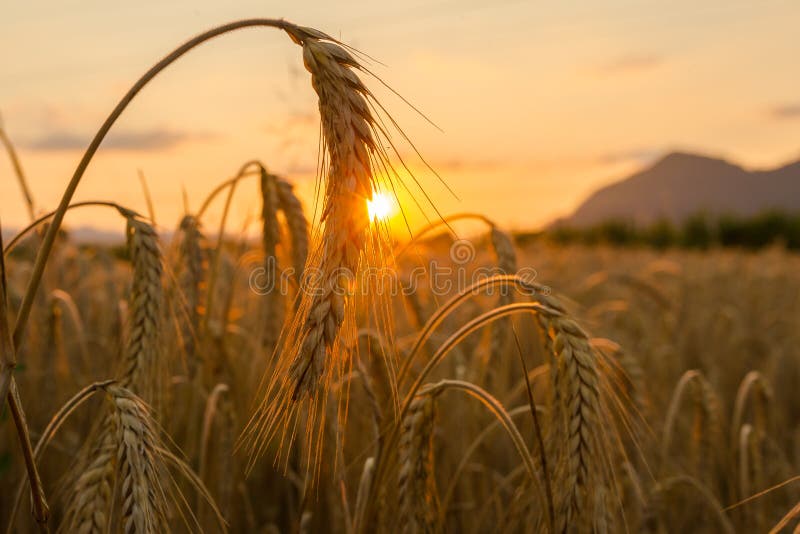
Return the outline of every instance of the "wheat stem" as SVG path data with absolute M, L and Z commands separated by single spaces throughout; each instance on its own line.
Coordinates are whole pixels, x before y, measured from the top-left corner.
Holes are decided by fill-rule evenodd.
M 24 172 L 16 151 L 1 121 L 0 122 L 0 141 L 4 146 L 10 158 L 16 176 L 24 197 L 29 216 L 31 220 L 35 220 L 35 212 L 34 201 Z
M 285 29 L 292 25 L 280 19 L 248 19 L 234 22 L 211 29 L 189 40 L 174 50 L 153 66 L 132 86 L 115 107 L 96 133 L 74 172 L 64 192 L 38 251 L 34 264 L 18 314 L 14 329 L 13 338 L 14 346 L 19 348 L 36 292 L 38 288 L 58 231 L 71 200 L 90 162 L 113 125 L 137 94 L 154 78 L 163 70 L 186 53 L 204 42 L 220 35 L 243 28 L 258 26 L 264 26 Z
M 69 416 L 96 392 L 104 389 L 113 383 L 113 380 L 96 382 L 82 389 L 66 402 L 52 417 L 43 431 L 34 449 L 33 454 L 34 459 L 38 461 L 47 446 Z M 14 530 L 15 518 L 21 502 L 25 487 L 28 481 L 26 476 L 19 484 L 16 492 L 14 502 L 9 515 L 7 534 L 12 534 Z

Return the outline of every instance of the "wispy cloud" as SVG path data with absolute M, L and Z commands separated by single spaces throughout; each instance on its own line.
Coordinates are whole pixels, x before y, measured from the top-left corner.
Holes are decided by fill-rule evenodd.
M 192 133 L 161 128 L 149 129 L 151 130 L 133 131 L 121 131 L 111 132 L 101 146 L 106 149 L 123 151 L 166 150 L 188 142 L 212 138 L 213 134 L 205 133 Z M 25 143 L 26 147 L 33 150 L 46 151 L 62 151 L 77 150 L 86 148 L 91 139 L 91 135 L 66 131 L 56 131 L 39 137 Z
M 769 115 L 773 118 L 781 120 L 786 119 L 800 119 L 800 102 L 796 103 L 793 103 L 775 106 L 769 110 Z
M 485 159 L 478 159 L 472 160 L 468 159 L 453 158 L 432 161 L 431 166 L 439 172 L 481 171 L 485 172 L 489 172 L 506 167 L 508 163 L 501 160 Z
M 623 74 L 646 71 L 657 67 L 663 64 L 665 60 L 663 56 L 656 54 L 630 54 L 621 56 L 599 66 L 596 72 L 601 75 L 614 75 Z

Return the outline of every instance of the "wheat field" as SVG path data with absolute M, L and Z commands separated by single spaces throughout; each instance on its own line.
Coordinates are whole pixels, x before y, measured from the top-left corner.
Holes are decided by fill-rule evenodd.
M 411 141 L 388 131 L 396 126 L 368 88 L 372 79 L 361 55 L 323 32 L 280 20 L 250 19 L 215 28 L 190 40 L 160 61 L 126 94 L 97 133 L 53 213 L 35 206 L 20 165 L 14 167 L 30 209 L 32 225 L 4 243 L 0 287 L 0 394 L 6 400 L 0 419 L 0 525 L 8 532 L 476 532 L 763 532 L 793 529 L 800 509 L 800 488 L 795 482 L 800 464 L 800 259 L 778 246 L 761 252 L 623 249 L 558 245 L 514 235 L 481 214 L 455 214 L 398 238 L 369 208 L 382 180 L 401 183 L 393 140 Z M 259 160 L 248 161 L 179 221 L 160 221 L 157 203 L 144 215 L 109 200 L 72 204 L 72 196 L 104 137 L 137 93 L 171 63 L 205 40 L 254 25 L 280 30 L 296 45 L 319 103 L 321 142 L 318 209 L 302 201 L 280 171 Z M 69 236 L 69 212 L 87 204 L 116 213 L 127 240 L 118 247 L 80 244 Z M 258 239 L 236 231 L 227 210 L 239 183 L 259 188 Z M 221 220 L 206 215 L 213 203 L 226 206 Z M 4 144 L 16 163 L 10 138 L 3 132 Z

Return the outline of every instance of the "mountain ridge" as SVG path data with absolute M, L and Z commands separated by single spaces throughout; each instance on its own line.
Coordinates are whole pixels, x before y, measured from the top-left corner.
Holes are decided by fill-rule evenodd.
M 800 211 L 800 159 L 771 169 L 748 170 L 725 159 L 689 152 L 675 151 L 667 154 L 648 166 L 620 180 L 597 190 L 588 197 L 568 216 L 555 221 L 553 225 L 585 227 L 613 219 L 629 220 L 637 224 L 649 224 L 664 219 L 677 223 L 698 212 L 704 212 L 712 215 L 727 214 L 750 216 L 769 209 L 794 212 Z

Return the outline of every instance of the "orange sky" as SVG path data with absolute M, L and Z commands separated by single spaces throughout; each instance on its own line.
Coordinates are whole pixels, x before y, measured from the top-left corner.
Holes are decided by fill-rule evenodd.
M 800 156 L 800 71 L 797 67 L 800 5 L 796 0 L 751 2 L 727 1 L 482 2 L 462 1 L 383 3 L 360 1 L 329 2 L 199 1 L 117 3 L 63 0 L 5 5 L 0 18 L 0 107 L 6 128 L 16 143 L 40 208 L 54 207 L 86 144 L 125 90 L 157 59 L 191 36 L 214 25 L 252 16 L 283 17 L 333 34 L 381 61 L 371 66 L 387 82 L 441 127 L 438 131 L 372 80 L 366 80 L 426 157 L 461 199 L 454 199 L 432 174 L 420 170 L 418 177 L 441 212 L 479 211 L 512 228 L 532 228 L 570 211 L 591 191 L 675 147 L 724 156 L 749 166 L 772 166 Z M 145 211 L 136 169 L 142 169 L 153 193 L 158 224 L 171 229 L 183 211 L 182 188 L 195 210 L 214 185 L 232 174 L 243 161 L 258 158 L 297 184 L 310 204 L 317 153 L 316 101 L 297 46 L 277 30 L 248 29 L 213 41 L 190 53 L 147 87 L 119 121 L 82 182 L 75 199 L 110 199 Z M 0 218 L 5 227 L 25 223 L 25 210 L 5 154 L 0 156 Z M 109 211 L 89 210 L 68 215 L 67 224 L 122 228 L 121 222 Z M 235 202 L 236 225 L 259 212 L 255 181 L 244 187 Z M 411 207 L 413 225 L 425 219 Z

